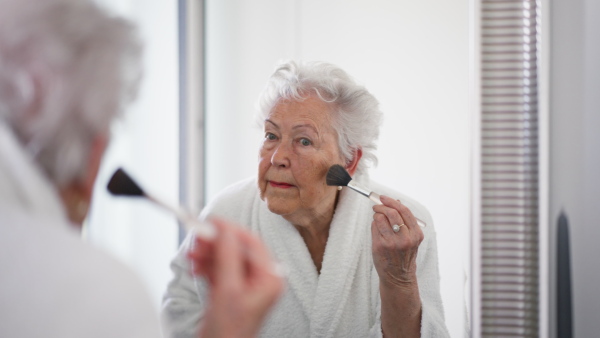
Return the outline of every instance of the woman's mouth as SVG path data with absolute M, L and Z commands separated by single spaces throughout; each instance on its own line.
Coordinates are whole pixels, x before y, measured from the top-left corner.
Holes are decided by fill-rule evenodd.
M 269 181 L 270 186 L 277 188 L 283 188 L 285 189 L 289 188 L 294 187 L 293 185 L 286 183 L 283 182 Z

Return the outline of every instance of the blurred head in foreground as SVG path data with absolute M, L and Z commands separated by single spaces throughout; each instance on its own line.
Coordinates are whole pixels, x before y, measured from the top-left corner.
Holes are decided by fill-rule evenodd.
M 106 145 L 110 123 L 135 96 L 140 76 L 139 59 L 141 50 L 140 43 L 130 23 L 120 18 L 112 17 L 89 1 L 69 0 L 46 0 L 42 1 L 0 0 L 0 128 L 14 136 L 20 152 L 24 154 L 25 162 L 30 162 L 57 190 L 68 217 L 73 223 L 80 224 L 86 216 L 98 167 Z M 13 197 L 22 201 L 36 196 L 20 196 Z M 22 182 L 3 182 L 9 185 L 25 184 Z M 20 165 L 15 160 L 13 166 Z
M 81 241 L 70 225 L 80 225 L 85 219 L 99 165 L 106 146 L 110 124 L 135 96 L 140 76 L 140 45 L 133 26 L 126 20 L 112 16 L 89 0 L 0 0 L 0 270 L 3 274 L 0 280 L 0 337 L 97 338 L 106 337 L 155 338 L 161 337 L 158 319 L 153 305 L 136 273 L 97 248 Z M 229 337 L 254 336 L 283 287 L 282 278 L 272 272 L 272 260 L 263 244 L 236 225 L 221 221 L 215 223 L 219 230 L 212 243 L 199 242 L 200 250 L 190 253 L 187 274 L 199 275 L 214 283 L 210 299 L 215 303 L 205 314 L 212 320 L 202 327 L 203 337 Z M 196 333 L 200 328 L 197 323 L 193 329 Z

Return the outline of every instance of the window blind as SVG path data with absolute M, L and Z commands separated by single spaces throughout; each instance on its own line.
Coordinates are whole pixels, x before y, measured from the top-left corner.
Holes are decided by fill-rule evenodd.
M 480 179 L 481 195 L 480 218 L 481 223 L 480 278 L 481 283 L 480 298 L 480 333 L 486 337 L 537 337 L 539 333 L 538 279 L 539 269 L 538 246 L 539 241 L 538 142 L 538 96 L 539 2 L 518 0 L 482 0 L 480 4 L 480 85 L 481 118 L 480 147 Z

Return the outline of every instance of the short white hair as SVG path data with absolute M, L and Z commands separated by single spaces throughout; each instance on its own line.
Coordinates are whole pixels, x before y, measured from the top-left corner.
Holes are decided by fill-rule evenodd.
M 347 162 L 351 162 L 355 150 L 359 148 L 362 150 L 362 158 L 358 165 L 357 174 L 365 174 L 368 166 L 377 164 L 377 158 L 375 152 L 382 116 L 378 101 L 365 87 L 358 84 L 342 69 L 334 65 L 323 62 L 303 62 L 287 61 L 278 65 L 268 81 L 259 99 L 258 106 L 258 117 L 262 123 L 280 100 L 292 100 L 301 101 L 310 95 L 314 95 L 332 106 L 332 118 L 333 128 L 337 132 L 339 149 Z
M 0 118 L 11 127 L 24 147 L 56 186 L 60 188 L 83 177 L 87 170 L 86 164 L 94 138 L 108 133 L 111 122 L 136 95 L 141 72 L 140 64 L 141 46 L 133 25 L 126 20 L 114 16 L 90 1 L 80 0 L 0 0 Z

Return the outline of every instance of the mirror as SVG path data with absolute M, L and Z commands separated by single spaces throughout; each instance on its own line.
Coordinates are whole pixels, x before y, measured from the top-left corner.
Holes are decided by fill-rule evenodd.
M 379 166 L 370 170 L 371 178 L 420 201 L 431 212 L 437 234 L 441 287 L 447 325 L 452 337 L 464 337 L 468 298 L 470 120 L 468 99 L 469 53 L 469 0 L 388 1 L 384 0 L 343 1 L 339 0 L 263 0 L 250 2 L 237 0 L 205 0 L 204 4 L 205 52 L 205 156 L 205 200 L 209 202 L 224 186 L 256 174 L 258 147 L 263 133 L 254 121 L 255 103 L 277 61 L 284 59 L 319 60 L 337 64 L 368 89 L 380 102 L 384 117 L 378 146 Z M 179 200 L 179 167 L 187 164 L 178 162 L 179 144 L 178 62 L 181 55 L 177 17 L 183 13 L 176 2 L 150 1 L 97 0 L 138 23 L 145 46 L 145 75 L 139 97 L 115 132 L 99 175 L 87 233 L 88 238 L 116 254 L 137 270 L 147 283 L 158 310 L 162 294 L 171 276 L 168 265 L 177 248 L 177 228 L 173 217 L 142 202 L 122 202 L 105 194 L 105 185 L 116 166 L 124 166 L 146 189 L 172 202 Z
M 258 149 L 263 131 L 255 125 L 254 115 L 257 98 L 278 60 L 291 59 L 326 61 L 340 66 L 379 99 L 384 118 L 378 145 L 379 166 L 370 170 L 371 178 L 420 201 L 432 214 L 437 234 L 441 287 L 447 325 L 452 337 L 464 336 L 467 298 L 470 193 L 469 189 L 470 119 L 468 101 L 469 52 L 468 47 L 468 0 L 436 1 L 368 1 L 264 0 L 257 2 L 209 0 L 205 3 L 206 71 L 206 198 L 207 202 L 226 185 L 256 174 Z

